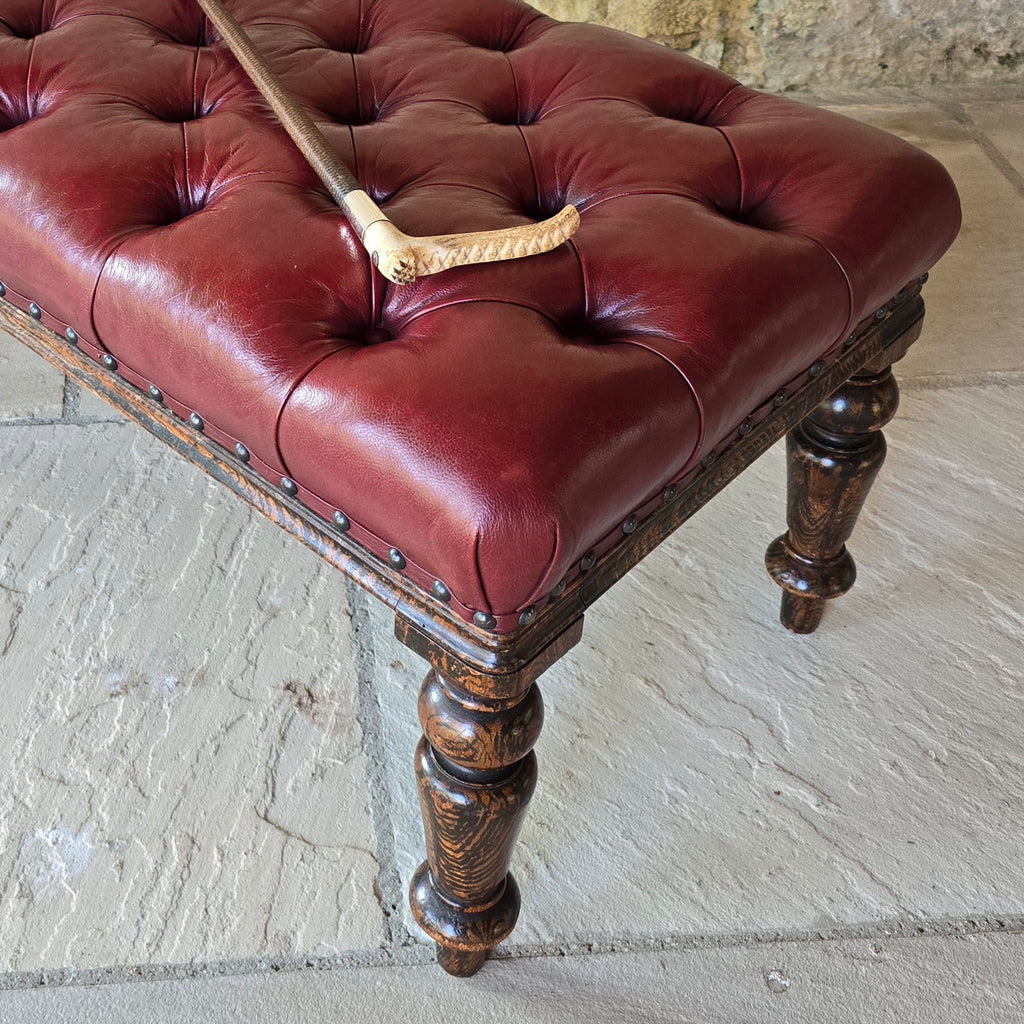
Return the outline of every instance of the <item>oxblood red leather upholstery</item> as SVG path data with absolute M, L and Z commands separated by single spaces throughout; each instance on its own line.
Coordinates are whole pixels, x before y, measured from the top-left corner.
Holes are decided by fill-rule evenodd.
M 569 201 L 583 214 L 575 242 L 540 258 L 451 271 L 400 289 L 379 277 L 322 188 L 190 0 L 0 0 L 0 274 L 10 302 L 39 305 L 43 322 L 61 333 L 70 325 L 92 355 L 113 354 L 124 377 L 142 387 L 155 383 L 178 414 L 199 413 L 210 437 L 231 447 L 241 441 L 261 473 L 297 482 L 299 498 L 327 518 L 341 509 L 352 522 L 351 535 L 383 558 L 397 548 L 417 583 L 445 582 L 461 615 L 489 611 L 508 630 L 591 550 L 612 544 L 627 517 L 653 508 L 666 485 L 685 476 L 773 396 L 838 346 L 854 325 L 937 260 L 958 231 L 959 205 L 949 177 L 933 159 L 883 132 L 773 96 L 761 95 L 678 53 L 598 27 L 557 23 L 515 0 L 229 0 L 228 5 L 370 192 L 404 230 L 417 235 L 488 229 L 549 215 Z

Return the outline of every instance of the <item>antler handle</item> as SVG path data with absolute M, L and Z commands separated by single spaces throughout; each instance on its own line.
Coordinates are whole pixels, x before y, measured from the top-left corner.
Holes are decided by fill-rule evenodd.
M 342 205 L 379 270 L 389 279 L 400 284 L 412 283 L 416 277 L 427 276 L 459 266 L 515 259 L 543 253 L 554 249 L 572 237 L 581 222 L 575 206 L 568 205 L 556 215 L 542 222 L 495 230 L 430 237 L 408 236 L 397 228 L 364 192 L 353 192 L 343 200 Z

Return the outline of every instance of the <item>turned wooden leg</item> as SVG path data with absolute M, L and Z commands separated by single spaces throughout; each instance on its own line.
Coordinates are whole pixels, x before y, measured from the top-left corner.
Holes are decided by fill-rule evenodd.
M 892 419 L 898 407 L 899 391 L 889 365 L 869 365 L 843 385 L 788 434 L 788 491 L 787 512 L 788 532 L 771 543 L 766 554 L 767 571 L 783 589 L 781 621 L 791 632 L 810 633 L 819 625 L 826 601 L 846 593 L 856 580 L 855 563 L 845 547 L 872 484 L 884 460 L 887 447 L 880 429 Z
M 511 933 L 519 913 L 519 891 L 509 869 L 510 857 L 538 776 L 533 750 L 544 715 L 540 693 L 535 683 L 506 700 L 481 699 L 431 671 L 422 686 L 418 714 L 425 734 L 416 751 L 415 764 L 426 837 L 427 858 L 413 878 L 410 900 L 416 921 L 438 944 L 438 961 L 451 975 L 468 976 L 479 970 L 491 949 Z
M 543 706 L 536 679 L 582 637 L 582 614 L 542 648 L 531 647 L 528 636 L 520 645 L 509 643 L 493 657 L 494 671 L 483 671 L 437 644 L 421 626 L 396 615 L 396 636 L 433 665 L 419 694 L 419 716 L 424 735 L 416 750 L 415 762 L 428 856 L 412 878 L 409 900 L 417 923 L 436 941 L 438 963 L 452 975 L 470 976 L 481 968 L 490 950 L 510 934 L 518 916 L 520 896 L 509 868 L 512 853 L 538 774 L 533 750 L 542 726 Z

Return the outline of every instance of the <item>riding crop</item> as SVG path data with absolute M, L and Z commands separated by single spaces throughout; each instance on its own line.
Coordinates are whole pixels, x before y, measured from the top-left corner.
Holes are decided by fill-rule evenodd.
M 311 117 L 288 92 L 236 20 L 218 0 L 197 0 L 250 79 L 271 107 L 286 131 L 345 213 L 381 274 L 397 284 L 411 284 L 417 277 L 434 274 L 461 265 L 494 262 L 539 254 L 552 250 L 570 238 L 580 223 L 576 208 L 568 204 L 558 214 L 542 222 L 494 230 L 435 236 L 412 237 L 399 230 L 362 188 L 359 182 L 332 150 Z

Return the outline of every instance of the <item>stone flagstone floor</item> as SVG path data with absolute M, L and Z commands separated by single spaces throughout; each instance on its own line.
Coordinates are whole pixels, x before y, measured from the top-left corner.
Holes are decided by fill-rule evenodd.
M 818 101 L 907 137 L 944 160 L 965 202 L 965 231 L 928 283 L 926 334 L 898 368 L 904 404 L 889 430 L 890 456 L 851 544 L 861 576 L 814 637 L 789 636 L 777 622 L 778 592 L 760 567 L 764 547 L 784 526 L 784 458 L 778 445 L 594 607 L 582 645 L 541 680 L 549 717 L 538 749 L 542 779 L 513 864 L 525 895 L 521 925 L 495 961 L 469 982 L 447 979 L 406 912 L 404 891 L 423 844 L 411 773 L 416 693 L 425 667 L 391 639 L 390 616 L 299 545 L 6 337 L 0 343 L 0 1022 L 223 1021 L 763 1021 L 1018 1021 L 1024 1017 L 1024 235 L 1024 98 L 983 92 L 909 93 L 822 97 Z

